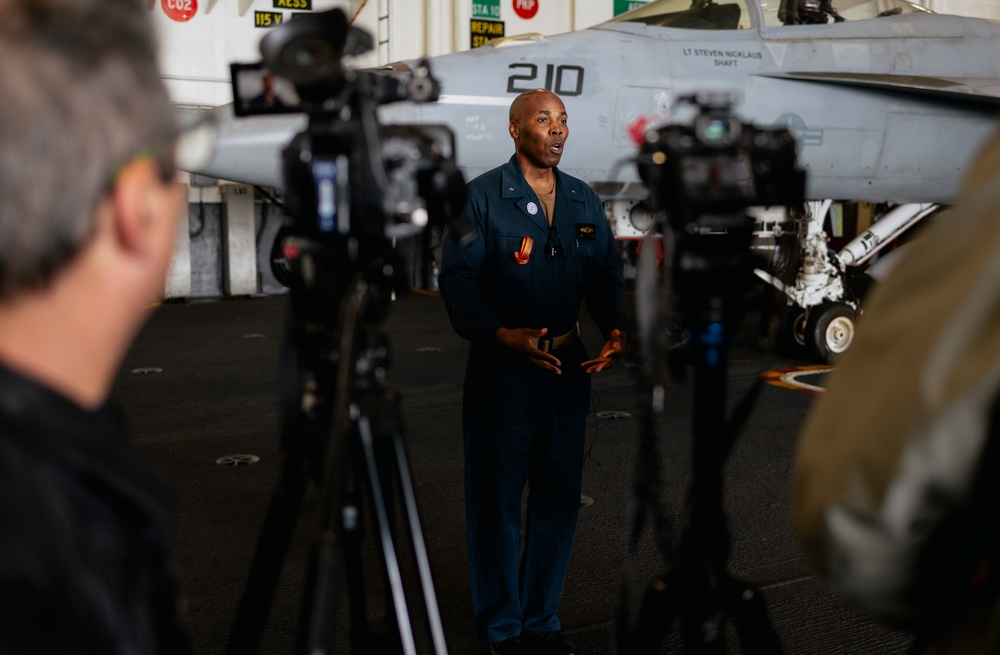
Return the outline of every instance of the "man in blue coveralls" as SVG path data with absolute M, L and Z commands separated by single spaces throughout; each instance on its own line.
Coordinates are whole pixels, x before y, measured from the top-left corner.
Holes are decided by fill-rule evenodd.
M 613 366 L 627 346 L 625 293 L 621 258 L 597 194 L 583 182 L 556 169 L 569 133 L 565 106 L 556 94 L 540 89 L 519 95 L 510 106 L 509 130 L 516 152 L 507 163 L 469 182 L 467 209 L 477 237 L 464 246 L 446 237 L 439 285 L 452 325 L 459 335 L 471 341 L 465 380 L 463 412 L 467 532 L 474 613 L 479 636 L 490 653 L 578 653 L 575 645 L 561 631 L 557 614 L 579 511 L 587 413 L 590 400 L 590 374 Z M 590 359 L 580 338 L 578 318 L 583 301 L 606 340 L 598 358 Z M 526 483 L 529 489 L 523 557 L 521 547 L 521 502 Z

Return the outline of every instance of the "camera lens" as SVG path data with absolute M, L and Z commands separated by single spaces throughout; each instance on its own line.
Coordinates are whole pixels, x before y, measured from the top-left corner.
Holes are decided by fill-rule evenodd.
M 321 38 L 311 37 L 303 37 L 287 44 L 280 54 L 280 58 L 283 70 L 290 76 L 300 79 L 320 78 L 329 74 L 339 66 L 340 53 L 328 42 Z
M 713 142 L 722 140 L 728 137 L 730 132 L 730 128 L 729 121 L 724 118 L 712 118 L 703 128 L 702 137 L 704 141 Z
M 314 14 L 282 24 L 261 40 L 261 52 L 265 66 L 281 77 L 287 78 L 296 84 L 313 84 L 325 81 L 332 76 L 339 75 L 341 67 L 340 62 L 343 53 L 349 25 L 342 11 L 334 11 Z
M 698 140 L 703 144 L 715 148 L 732 146 L 739 138 L 740 132 L 740 122 L 728 113 L 707 113 L 697 119 L 695 125 L 695 132 Z
M 318 65 L 325 64 L 330 58 L 329 46 L 321 42 L 314 41 L 294 44 L 290 54 L 295 65 L 302 68 L 314 68 Z

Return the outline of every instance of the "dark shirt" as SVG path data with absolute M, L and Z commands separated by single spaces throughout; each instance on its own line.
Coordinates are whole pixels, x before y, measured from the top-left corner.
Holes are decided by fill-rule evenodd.
M 166 487 L 149 474 L 128 442 L 117 416 L 106 407 L 94 412 L 86 411 L 62 396 L 0 365 L 0 654 L 149 655 L 188 653 L 186 633 L 182 626 L 179 591 L 166 554 L 171 524 L 171 505 Z

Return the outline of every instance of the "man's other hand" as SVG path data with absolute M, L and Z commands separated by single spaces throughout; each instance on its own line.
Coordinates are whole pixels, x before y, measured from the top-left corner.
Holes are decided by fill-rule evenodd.
M 526 328 L 517 328 L 513 329 L 499 328 L 495 334 L 495 338 L 511 351 L 520 356 L 525 358 L 534 365 L 557 374 L 561 375 L 561 361 L 553 355 L 542 351 L 532 344 L 532 340 L 543 337 L 548 332 L 547 328 L 538 329 Z
M 581 365 L 587 373 L 595 373 L 612 367 L 624 353 L 628 344 L 628 334 L 620 330 L 616 329 L 611 332 L 610 338 L 603 346 L 599 357 L 583 362 Z

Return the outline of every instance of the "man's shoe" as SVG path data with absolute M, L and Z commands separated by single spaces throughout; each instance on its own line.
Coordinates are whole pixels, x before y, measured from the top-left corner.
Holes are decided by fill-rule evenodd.
M 519 638 L 513 637 L 497 643 L 489 644 L 486 652 L 490 655 L 522 655 L 525 651 Z
M 579 651 L 575 643 L 568 637 L 559 631 L 553 631 L 532 635 L 526 635 L 522 636 L 522 641 L 526 647 L 526 653 L 533 655 L 579 655 Z

